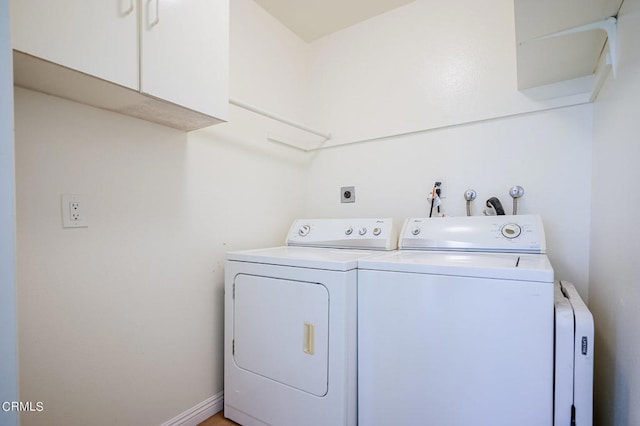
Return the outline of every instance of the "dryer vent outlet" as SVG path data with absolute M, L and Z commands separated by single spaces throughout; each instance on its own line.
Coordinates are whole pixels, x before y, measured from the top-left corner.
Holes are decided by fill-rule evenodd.
M 355 203 L 355 187 L 353 186 L 350 186 L 346 187 L 341 187 L 340 191 L 341 195 L 341 203 Z

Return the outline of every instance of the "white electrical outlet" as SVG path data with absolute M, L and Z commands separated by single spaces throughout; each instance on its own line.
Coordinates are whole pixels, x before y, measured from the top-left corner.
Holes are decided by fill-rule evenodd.
M 61 203 L 62 211 L 62 220 L 63 228 L 84 227 L 88 227 L 85 215 L 85 206 L 83 197 L 77 194 L 63 194 Z

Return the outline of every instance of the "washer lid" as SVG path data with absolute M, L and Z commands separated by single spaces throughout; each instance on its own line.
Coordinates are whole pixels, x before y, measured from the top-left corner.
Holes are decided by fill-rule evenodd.
M 358 260 L 358 269 L 385 271 L 473 277 L 520 280 L 524 281 L 553 282 L 554 273 L 548 258 L 544 255 L 505 253 L 454 252 L 442 251 L 412 251 L 405 250 L 381 254 Z
M 308 247 L 284 246 L 271 248 L 252 250 L 229 252 L 227 254 L 227 260 L 285 266 L 302 267 L 326 270 L 345 271 L 356 269 L 358 264 L 358 260 L 362 258 L 375 255 L 380 252 L 365 250 L 335 249 Z

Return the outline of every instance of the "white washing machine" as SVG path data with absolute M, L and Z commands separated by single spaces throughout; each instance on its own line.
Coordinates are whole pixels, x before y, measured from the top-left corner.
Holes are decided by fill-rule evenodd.
M 295 221 L 288 234 L 288 246 L 228 253 L 225 269 L 225 313 L 224 416 L 244 425 L 319 425 L 357 425 L 357 321 L 357 263 L 359 259 L 376 254 L 375 250 L 391 250 L 396 248 L 397 239 L 390 219 L 319 219 Z
M 551 426 L 553 422 L 554 332 L 554 272 L 545 254 L 545 237 L 540 217 L 522 215 L 423 219 L 408 219 L 401 231 L 398 251 L 359 260 L 358 272 L 358 425 L 514 426 Z

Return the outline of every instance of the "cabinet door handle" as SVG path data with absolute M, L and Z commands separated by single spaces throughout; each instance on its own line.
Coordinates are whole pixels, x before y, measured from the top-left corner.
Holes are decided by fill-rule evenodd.
M 128 9 L 126 9 L 123 13 L 124 16 L 126 16 L 132 13 L 134 9 L 134 0 L 130 0 L 130 4 Z
M 155 0 L 155 17 L 154 21 L 148 22 L 148 28 L 150 29 L 156 26 L 159 22 L 159 0 Z M 151 4 L 154 0 L 148 0 L 147 5 L 147 19 L 148 21 L 150 15 L 152 14 L 149 13 Z

